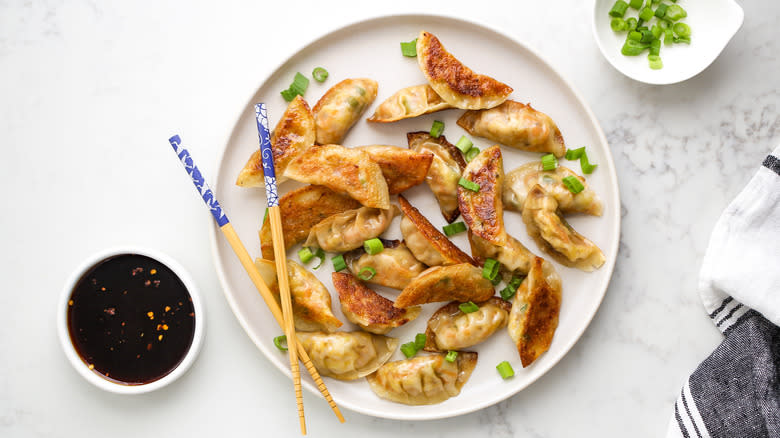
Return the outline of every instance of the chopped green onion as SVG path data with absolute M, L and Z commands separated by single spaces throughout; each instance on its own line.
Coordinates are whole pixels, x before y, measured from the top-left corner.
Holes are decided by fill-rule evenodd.
M 642 33 L 638 31 L 634 30 L 633 30 L 628 33 L 628 35 L 627 39 L 630 40 L 638 42 L 640 41 L 642 37 Z
M 637 21 L 637 30 L 644 26 L 642 26 L 644 22 L 644 20 L 640 18 Z
M 443 131 L 445 126 L 443 122 L 438 120 L 435 120 L 432 125 L 430 132 L 430 136 L 435 138 L 439 138 Z
M 515 294 L 521 283 L 523 279 L 520 277 L 513 277 L 506 287 L 500 291 L 501 297 L 505 300 L 510 300 Z
M 646 6 L 642 9 L 639 14 L 639 18 L 645 22 L 653 18 L 654 12 L 650 7 Z
M 284 90 L 280 93 L 285 100 L 285 101 L 290 102 L 299 94 L 291 89 L 287 89 L 285 90 Z
M 656 70 L 663 68 L 663 64 L 661 59 L 659 55 L 649 54 L 648 57 L 649 65 L 651 69 Z
M 359 271 L 358 276 L 361 280 L 367 281 L 372 279 L 376 274 L 376 270 L 372 267 L 364 267 Z
M 288 349 L 286 345 L 287 345 L 287 340 L 286 335 L 282 335 L 273 338 L 273 342 L 277 349 L 281 351 L 287 351 Z M 281 344 L 284 343 L 284 345 Z
M 691 27 L 684 23 L 675 23 L 672 29 L 675 34 L 680 37 L 690 37 L 691 33 Z
M 301 262 L 305 264 L 312 260 L 315 256 L 314 255 L 308 247 L 303 247 L 302 249 L 298 251 L 298 255 Z
M 638 22 L 636 18 L 632 17 L 629 17 L 626 21 L 626 29 L 630 31 L 635 30 Z
M 665 18 L 666 18 L 672 21 L 677 21 L 680 19 L 687 17 L 687 12 L 680 6 L 676 4 L 670 6 L 666 9 Z
M 659 19 L 657 24 L 663 31 L 671 26 L 670 22 L 664 19 Z
M 344 269 L 346 269 L 347 266 L 343 257 L 343 255 L 339 254 L 331 259 L 333 264 L 334 271 L 338 272 Z
M 454 145 L 464 154 L 466 154 L 471 147 L 473 146 L 473 142 L 468 138 L 464 135 L 457 141 L 458 142 Z
M 417 57 L 416 47 L 417 43 L 417 37 L 415 39 L 409 42 L 402 42 L 400 43 L 402 55 L 408 57 Z
M 467 162 L 469 162 L 475 158 L 480 152 L 480 149 L 476 147 L 471 147 L 465 155 L 465 158 Z
M 446 225 L 443 227 L 443 231 L 446 236 L 450 237 L 456 234 L 466 231 L 467 228 L 464 222 L 460 221 L 455 223 Z
M 384 248 L 382 242 L 379 238 L 373 238 L 368 240 L 364 241 L 364 249 L 367 254 L 374 255 L 380 253 Z
M 324 262 L 326 256 L 325 252 L 322 248 L 318 248 L 314 256 L 318 258 L 319 259 L 319 263 L 315 266 L 314 265 L 313 269 L 316 270 L 321 267 Z
M 566 151 L 565 158 L 568 160 L 575 160 L 580 159 L 580 158 L 585 152 L 585 147 L 579 147 L 581 148 L 573 149 L 569 149 Z
M 266 222 L 268 218 L 269 208 L 266 207 L 264 215 L 263 222 L 264 223 Z
M 480 188 L 479 184 L 472 182 L 461 177 L 458 182 L 459 185 L 467 189 L 472 191 L 477 192 L 481 189 Z
M 627 29 L 626 21 L 619 17 L 613 17 L 610 21 L 610 25 L 613 31 L 618 32 L 623 31 Z
M 638 10 L 642 7 L 643 3 L 643 0 L 630 0 L 629 6 L 634 9 Z
M 663 31 L 660 26 L 657 25 L 657 24 L 652 26 L 651 31 L 651 32 L 656 40 L 657 39 L 662 35 Z
M 690 37 L 674 37 L 673 39 L 674 43 L 683 43 L 690 44 Z
M 668 46 L 669 45 L 673 44 L 673 33 L 672 29 L 668 28 L 664 30 L 665 35 L 664 38 L 664 44 Z
M 472 313 L 480 309 L 479 308 L 475 303 L 474 303 L 470 301 L 468 302 L 459 304 L 459 310 L 463 313 Z
M 427 337 L 425 333 L 419 333 L 415 335 L 415 336 L 414 344 L 418 351 L 424 348 L 426 341 Z
M 645 50 L 649 47 L 649 45 L 628 39 L 624 44 L 621 50 L 621 53 L 626 56 L 636 56 L 641 54 Z
M 650 44 L 650 55 L 656 55 L 656 56 L 660 54 L 661 43 L 661 39 L 654 39 Z
M 580 193 L 584 188 L 584 186 L 580 180 L 575 176 L 572 175 L 565 177 L 561 180 L 567 188 L 574 194 Z
M 669 5 L 662 3 L 657 8 L 654 13 L 654 16 L 658 18 L 659 20 L 664 18 L 666 13 L 666 11 Z
M 503 361 L 496 366 L 496 368 L 503 379 L 506 379 L 514 376 L 514 371 L 512 367 L 508 361 Z
M 580 158 L 580 163 L 583 173 L 587 174 L 591 174 L 595 168 L 599 165 L 595 164 L 590 164 L 587 155 L 584 152 Z
M 402 345 L 401 345 L 400 349 L 403 354 L 408 358 L 412 358 L 413 357 L 417 354 L 418 350 L 416 347 L 414 342 L 410 342 Z
M 492 281 L 497 278 L 499 271 L 500 267 L 500 263 L 496 260 L 491 258 L 487 258 L 484 263 L 482 274 L 483 278 L 487 279 Z
M 543 155 L 541 161 L 543 170 L 546 171 L 554 170 L 557 166 L 557 161 L 556 157 L 552 154 Z
M 609 12 L 609 15 L 613 17 L 622 17 L 625 15 L 628 5 L 625 1 L 621 0 L 617 0 Z
M 452 363 L 453 361 L 454 363 L 456 359 L 458 354 L 457 351 L 453 351 L 451 350 L 446 354 L 445 359 L 446 361 Z
M 642 29 L 641 32 L 642 36 L 640 40 L 641 43 L 648 44 L 652 42 L 655 37 L 652 31 L 648 29 Z
M 309 80 L 304 76 L 301 73 L 297 72 L 292 83 L 287 90 L 282 91 L 281 93 L 284 99 L 289 102 L 293 100 L 297 94 L 303 96 L 309 85 Z
M 323 82 L 328 78 L 329 74 L 327 70 L 321 67 L 316 67 L 312 72 L 312 76 L 316 81 L 321 83 Z

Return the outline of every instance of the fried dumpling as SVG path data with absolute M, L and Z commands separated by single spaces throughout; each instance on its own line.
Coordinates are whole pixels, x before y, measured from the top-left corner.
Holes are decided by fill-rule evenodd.
M 549 262 L 537 257 L 528 275 L 523 281 L 516 292 L 509 317 L 507 328 L 510 336 L 516 344 L 523 367 L 527 367 L 543 353 L 548 350 L 558 323 L 562 295 L 560 278 Z
M 425 351 L 446 351 L 451 350 L 455 351 L 470 347 L 484 341 L 499 329 L 506 325 L 511 307 L 510 303 L 498 297 L 491 297 L 488 301 L 475 304 L 480 308 L 472 313 L 462 313 L 459 308 L 460 303 L 452 302 L 440 308 L 432 315 L 427 324 Z
M 427 31 L 421 31 L 418 37 L 416 48 L 419 67 L 426 77 L 434 90 L 444 101 L 457 108 L 473 110 L 494 107 L 504 102 L 513 91 L 511 87 L 488 76 L 477 74 L 464 65 L 445 49 L 437 37 Z
M 354 380 L 371 374 L 384 364 L 392 355 L 398 346 L 398 339 L 359 331 L 349 332 L 323 333 L 319 332 L 307 333 L 297 333 L 298 339 L 321 375 L 343 380 Z
M 475 264 L 474 260 L 456 246 L 443 234 L 435 227 L 414 207 L 404 198 L 404 197 L 399 195 L 398 200 L 404 215 L 401 221 L 401 231 L 406 245 L 416 259 L 429 266 L 449 265 L 463 263 Z
M 288 192 L 278 200 L 282 219 L 282 230 L 286 250 L 307 238 L 312 227 L 330 216 L 360 207 L 360 203 L 346 195 L 335 192 L 323 186 L 310 185 Z M 259 233 L 263 258 L 269 260 L 274 260 L 273 244 L 269 219 L 266 215 Z
M 562 214 L 579 213 L 597 216 L 601 216 L 603 209 L 602 201 L 594 191 L 588 186 L 587 181 L 572 170 L 559 164 L 554 170 L 544 171 L 541 162 L 531 162 L 523 165 L 506 174 L 506 179 L 503 191 L 503 201 L 506 209 L 521 212 L 527 195 L 530 190 L 534 185 L 539 184 L 549 195 L 553 196 L 558 203 L 558 208 Z M 580 180 L 584 187 L 582 191 L 576 194 L 572 193 L 562 181 L 564 177 L 573 176 Z
M 575 231 L 558 212 L 558 204 L 554 197 L 547 194 L 540 185 L 535 185 L 529 192 L 524 203 L 522 216 L 528 233 L 536 242 L 542 250 L 549 254 L 558 262 L 569 267 L 575 267 L 584 271 L 592 271 L 602 266 L 605 261 L 605 257 L 601 250 L 592 242 Z
M 292 160 L 314 144 L 315 136 L 314 118 L 306 101 L 301 96 L 297 96 L 288 106 L 275 128 L 270 138 L 278 184 L 288 180 L 283 175 L 285 169 Z M 243 187 L 265 187 L 260 149 L 256 149 L 238 176 L 236 185 Z
M 376 254 L 367 254 L 362 246 L 343 255 L 348 268 L 355 276 L 360 276 L 361 270 L 371 268 L 376 273 L 370 278 L 364 281 L 400 290 L 404 289 L 412 280 L 425 270 L 426 266 L 416 259 L 406 246 L 398 240 L 382 240 L 385 249 Z
M 288 259 L 287 263 L 290 293 L 291 295 L 295 329 L 302 331 L 320 331 L 333 332 L 344 324 L 333 314 L 331 307 L 331 296 L 326 287 L 312 274 L 293 260 Z M 274 262 L 257 258 L 255 263 L 269 288 L 274 294 L 278 301 L 280 301 L 278 284 Z
M 511 279 L 512 276 L 523 275 L 527 275 L 536 256 L 515 238 L 505 233 L 498 239 L 499 243 L 495 243 L 485 240 L 469 231 L 468 235 L 473 256 L 479 265 L 483 265 L 487 258 L 491 258 L 499 262 L 501 266 L 501 274 L 506 279 Z
M 385 123 L 415 117 L 453 107 L 443 100 L 433 89 L 429 84 L 423 84 L 404 88 L 398 91 L 378 106 L 375 112 L 367 121 Z
M 312 227 L 304 246 L 311 247 L 317 247 L 329 252 L 345 252 L 362 246 L 364 241 L 381 235 L 390 225 L 393 218 L 399 214 L 398 206 L 391 205 L 389 209 L 384 210 L 375 208 L 363 207 L 330 216 Z
M 513 148 L 531 152 L 544 152 L 551 153 L 558 157 L 565 155 L 566 147 L 562 136 L 557 126 L 549 116 L 526 105 L 512 100 L 508 100 L 502 104 L 491 109 L 476 111 L 466 111 L 456 123 L 472 135 L 485 138 Z
M 358 79 L 346 79 L 333 86 L 322 96 L 313 109 L 316 128 L 316 143 L 321 145 L 330 144 L 340 144 L 347 132 L 357 121 L 365 110 L 373 102 L 376 97 L 378 85 L 376 81 L 369 79 L 362 78 Z
M 357 325 L 366 331 L 377 334 L 386 334 L 391 330 L 413 320 L 418 317 L 422 308 L 418 306 L 400 309 L 393 306 L 393 302 L 367 287 L 352 274 L 347 273 L 333 272 L 332 277 L 333 283 L 339 295 L 342 311 L 347 320 Z
M 501 243 L 500 239 L 505 232 L 504 228 L 502 195 L 504 178 L 502 155 L 499 146 L 495 145 L 482 151 L 469 163 L 463 173 L 463 178 L 480 186 L 476 192 L 458 185 L 458 200 L 461 214 L 466 224 L 472 233 L 486 240 L 497 244 Z
M 394 305 L 399 308 L 403 308 L 415 305 L 441 301 L 476 302 L 485 301 L 494 295 L 495 291 L 491 282 L 482 276 L 482 269 L 468 263 L 452 265 L 431 267 L 417 277 L 399 294 Z
M 422 183 L 425 179 L 434 156 L 429 153 L 420 153 L 415 151 L 394 146 L 378 145 L 369 145 L 355 148 L 367 152 L 371 159 L 378 164 L 386 181 L 390 195 L 397 194 Z
M 318 146 L 313 146 L 288 165 L 284 175 L 299 182 L 325 186 L 338 193 L 345 193 L 365 206 L 384 209 L 390 208 L 388 188 L 381 169 L 378 164 L 371 160 L 369 154 L 364 151 L 333 144 Z
M 443 216 L 448 223 L 452 223 L 460 214 L 458 206 L 457 193 L 458 182 L 467 164 L 464 159 L 460 150 L 446 140 L 445 136 L 441 135 L 437 138 L 433 137 L 427 132 L 407 132 L 408 147 L 412 150 L 422 153 L 430 153 L 434 156 L 427 173 L 425 180 L 438 202 Z
M 381 398 L 395 402 L 410 405 L 427 405 L 440 403 L 459 394 L 462 387 L 468 380 L 477 363 L 478 356 L 477 352 L 458 352 L 456 359 L 452 362 L 445 361 L 445 353 L 439 353 L 386 363 L 371 375 L 367 376 L 367 380 L 372 390 Z

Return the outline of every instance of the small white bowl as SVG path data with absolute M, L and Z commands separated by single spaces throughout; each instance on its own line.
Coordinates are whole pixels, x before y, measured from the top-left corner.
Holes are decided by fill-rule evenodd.
M 102 389 L 111 392 L 121 394 L 138 394 L 150 392 L 168 385 L 185 373 L 192 364 L 200 351 L 204 334 L 204 310 L 199 292 L 189 273 L 178 263 L 167 255 L 152 249 L 127 246 L 122 246 L 99 252 L 87 258 L 73 273 L 67 280 L 61 293 L 57 308 L 57 325 L 60 342 L 66 356 L 71 364 L 81 376 L 89 382 Z M 192 342 L 182 361 L 171 372 L 159 379 L 145 384 L 135 385 L 128 385 L 116 382 L 103 377 L 98 373 L 90 370 L 75 348 L 70 337 L 67 318 L 68 308 L 68 302 L 76 285 L 85 273 L 107 258 L 124 254 L 137 254 L 152 258 L 168 267 L 177 275 L 184 285 L 192 299 L 193 310 L 196 316 L 194 332 Z
M 657 70 L 650 69 L 647 57 L 647 51 L 638 56 L 625 56 L 620 52 L 626 38 L 626 32 L 614 32 L 610 26 L 611 18 L 608 13 L 616 0 L 594 0 L 592 26 L 594 37 L 602 53 L 612 66 L 625 75 L 638 81 L 650 84 L 673 84 L 689 79 L 704 70 L 714 61 L 741 26 L 744 19 L 744 11 L 734 0 L 681 0 L 677 3 L 685 9 L 689 15 L 681 21 L 691 26 L 691 44 L 675 44 L 669 47 L 662 45 L 660 54 L 664 68 Z M 629 7 L 626 16 L 638 16 L 637 11 Z M 663 3 L 672 4 L 669 0 Z

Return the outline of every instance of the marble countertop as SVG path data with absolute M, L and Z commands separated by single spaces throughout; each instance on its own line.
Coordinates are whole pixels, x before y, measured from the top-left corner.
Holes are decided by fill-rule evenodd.
M 262 79 L 282 58 L 324 32 L 365 17 L 402 12 L 436 12 L 440 7 L 423 7 L 419 1 L 319 3 L 295 9 L 282 2 L 162 2 L 138 3 L 51 0 L 43 2 L 0 2 L 0 176 L 6 207 L 0 218 L 0 271 L 5 284 L 0 297 L 0 436 L 296 436 L 298 428 L 290 382 L 257 350 L 238 324 L 221 292 L 211 257 L 208 231 L 212 220 L 191 195 L 191 187 L 163 144 L 172 131 L 184 133 L 205 174 L 215 176 L 217 160 L 236 115 Z M 305 393 L 307 419 L 311 436 L 450 436 L 453 431 L 497 437 L 625 436 L 660 436 L 665 430 L 675 398 L 685 378 L 722 338 L 705 314 L 697 294 L 698 271 L 714 221 L 780 139 L 780 54 L 776 34 L 780 3 L 744 1 L 745 24 L 715 63 L 695 78 L 681 84 L 659 87 L 637 83 L 619 74 L 601 57 L 590 32 L 589 2 L 570 1 L 551 9 L 546 2 L 516 2 L 505 0 L 482 12 L 466 1 L 447 5 L 447 14 L 474 18 L 509 32 L 538 51 L 578 89 L 598 117 L 612 149 L 619 176 L 623 216 L 620 251 L 612 282 L 602 305 L 587 331 L 566 357 L 540 380 L 510 399 L 472 414 L 440 421 L 406 422 L 377 419 L 346 411 L 347 424 L 339 426 L 324 401 Z M 85 383 L 65 360 L 56 337 L 54 306 L 66 278 L 82 259 L 98 250 L 123 243 L 154 247 L 171 255 L 192 272 L 203 293 L 207 310 L 207 336 L 199 359 L 185 376 L 164 390 L 138 397 L 110 395 Z

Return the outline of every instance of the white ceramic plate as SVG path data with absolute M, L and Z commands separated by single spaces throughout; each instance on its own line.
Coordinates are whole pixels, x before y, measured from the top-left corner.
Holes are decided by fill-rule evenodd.
M 594 115 L 568 83 L 535 53 L 513 38 L 484 26 L 459 19 L 420 15 L 406 15 L 377 18 L 359 22 L 327 34 L 295 53 L 266 79 L 241 112 L 224 151 L 216 185 L 216 196 L 226 209 L 239 235 L 253 256 L 260 256 L 258 233 L 265 208 L 264 189 L 242 189 L 234 184 L 237 174 L 258 144 L 253 104 L 262 101 L 268 104 L 271 124 L 275 125 L 287 105 L 278 93 L 289 86 L 296 71 L 309 75 L 314 67 L 323 66 L 331 73 L 324 85 L 312 81 L 305 97 L 312 107 L 329 87 L 348 77 L 368 77 L 379 81 L 378 98 L 363 118 L 370 116 L 377 105 L 400 88 L 426 82 L 414 59 L 402 57 L 398 42 L 413 40 L 422 29 L 435 33 L 452 53 L 469 66 L 509 84 L 515 89 L 512 98 L 530 103 L 556 120 L 569 147 L 587 146 L 590 159 L 600 167 L 587 179 L 606 204 L 603 217 L 571 217 L 572 225 L 602 248 L 608 260 L 601 269 L 589 274 L 555 264 L 563 280 L 563 300 L 559 325 L 550 349 L 526 370 L 522 368 L 517 351 L 504 329 L 471 350 L 480 352 L 477 367 L 460 395 L 437 405 L 413 407 L 382 400 L 373 393 L 364 379 L 348 382 L 325 378 L 326 382 L 337 403 L 342 407 L 373 416 L 398 419 L 436 419 L 468 413 L 498 402 L 516 393 L 540 377 L 562 358 L 582 334 L 600 305 L 612 273 L 619 241 L 620 209 L 616 174 L 607 143 Z M 215 226 L 212 234 L 215 262 L 227 298 L 238 320 L 261 351 L 278 367 L 289 375 L 288 357 L 273 346 L 272 339 L 282 333 L 226 242 L 219 237 Z M 433 119 L 443 120 L 446 125 L 444 134 L 453 144 L 465 132 L 454 123 L 463 110 L 450 110 L 390 124 L 370 124 L 361 119 L 344 139 L 344 145 L 387 144 L 406 147 L 406 132 L 430 129 Z M 434 197 L 424 183 L 406 192 L 408 198 L 436 227 L 445 225 Z M 424 330 L 427 319 L 443 303 L 427 304 L 418 319 L 390 333 L 405 343 Z M 505 218 L 508 231 L 537 254 L 542 253 L 528 236 L 519 214 L 507 211 Z M 526 162 L 539 159 L 541 155 L 503 148 L 505 168 L 507 172 Z M 334 312 L 344 322 L 331 280 L 332 264 L 327 259 L 322 268 L 314 272 L 332 293 Z M 516 371 L 516 377 L 503 381 L 494 367 L 503 360 L 509 360 Z M 385 237 L 401 238 L 397 217 Z M 453 240 L 468 252 L 467 238 L 462 233 Z M 376 288 L 383 295 L 394 299 L 398 291 Z M 298 186 L 294 181 L 280 186 L 280 194 Z M 319 394 L 307 375 L 303 383 L 312 393 Z M 491 143 L 475 137 L 474 144 L 482 149 Z M 562 162 L 580 172 L 579 162 Z M 404 358 L 399 350 L 391 360 Z M 344 330 L 351 330 L 350 323 L 345 323 Z M 296 246 L 290 254 L 295 257 Z

